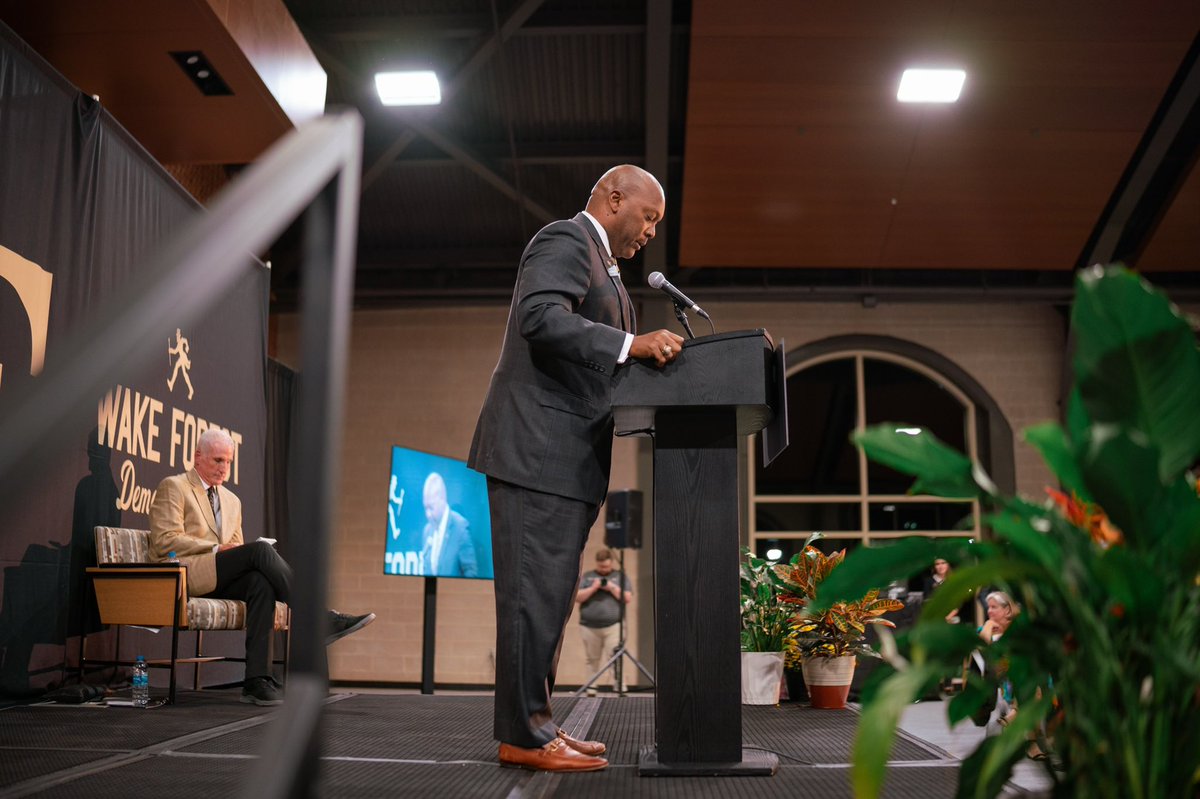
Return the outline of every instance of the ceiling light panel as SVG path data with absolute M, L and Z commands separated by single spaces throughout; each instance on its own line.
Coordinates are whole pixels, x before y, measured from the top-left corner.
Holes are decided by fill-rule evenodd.
M 390 106 L 438 105 L 441 101 L 440 86 L 436 74 L 431 71 L 378 72 L 375 76 L 376 88 L 383 105 Z
M 958 100 L 965 80 L 966 72 L 958 69 L 906 69 L 903 74 L 897 94 L 897 100 L 901 102 L 918 103 L 952 103 Z

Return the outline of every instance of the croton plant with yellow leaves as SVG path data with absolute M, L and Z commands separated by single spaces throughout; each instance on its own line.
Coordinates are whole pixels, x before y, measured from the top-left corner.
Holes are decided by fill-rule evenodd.
M 810 536 L 802 551 L 793 555 L 789 562 L 775 565 L 771 573 L 780 603 L 793 606 L 796 612 L 793 628 L 795 635 L 794 642 L 788 653 L 792 662 L 814 657 L 834 658 L 852 654 L 879 657 L 865 641 L 867 625 L 896 626 L 891 621 L 883 618 L 883 614 L 904 608 L 903 603 L 897 600 L 879 597 L 879 589 L 869 588 L 861 598 L 836 602 L 818 611 L 810 610 L 809 606 L 821 584 L 846 557 L 845 549 L 827 555 L 812 544 L 821 534 Z
M 916 477 L 911 493 L 980 500 L 986 534 L 974 542 L 907 538 L 890 546 L 860 547 L 823 581 L 811 609 L 829 608 L 870 588 L 922 572 L 938 557 L 957 564 L 948 580 L 925 602 L 915 627 L 881 643 L 886 662 L 864 689 L 852 779 L 857 797 L 874 797 L 881 792 L 889 746 L 904 708 L 948 677 L 962 674 L 963 662 L 980 643 L 973 628 L 945 623 L 945 615 L 983 586 L 1001 586 L 1023 606 L 1002 638 L 984 650 L 987 658 L 1006 661 L 1018 711 L 998 736 L 987 737 L 961 765 L 958 796 L 996 797 L 1034 736 L 1050 757 L 1042 762 L 1057 797 L 1146 798 L 1200 796 L 1200 501 L 1195 470 L 1200 456 L 1200 352 L 1192 325 L 1165 296 L 1135 274 L 1121 267 L 1095 267 L 1079 272 L 1071 317 L 1074 384 L 1062 423 L 1043 423 L 1026 430 L 1023 438 L 1040 452 L 1060 484 L 1044 502 L 1002 494 L 978 464 L 909 424 L 878 425 L 854 436 L 870 458 Z M 965 688 L 946 705 L 952 725 L 973 716 L 996 691 L 996 677 L 970 671 Z

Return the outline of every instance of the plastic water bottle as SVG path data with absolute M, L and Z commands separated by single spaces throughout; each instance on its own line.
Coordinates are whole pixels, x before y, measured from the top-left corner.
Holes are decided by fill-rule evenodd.
M 132 685 L 132 696 L 133 706 L 137 708 L 146 708 L 149 703 L 149 681 L 148 668 L 143 656 L 138 655 L 133 668 Z

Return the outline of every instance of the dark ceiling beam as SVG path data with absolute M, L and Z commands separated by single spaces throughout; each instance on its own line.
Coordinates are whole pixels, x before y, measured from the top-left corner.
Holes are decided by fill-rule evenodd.
M 502 43 L 513 35 L 542 4 L 545 0 L 524 0 L 505 20 L 500 27 L 499 33 L 489 36 L 456 73 L 442 88 L 442 103 L 447 105 L 466 84 L 499 50 Z M 411 130 L 404 130 L 363 173 L 362 186 L 364 192 L 412 142 L 415 138 Z
M 518 159 L 522 165 L 545 164 L 620 163 L 644 163 L 646 148 L 644 135 L 634 139 L 590 140 L 585 141 L 570 139 L 521 141 Z M 497 164 L 509 162 L 512 158 L 508 142 L 497 139 L 464 139 L 458 135 L 460 141 L 486 160 Z M 430 165 L 452 163 L 451 159 L 436 148 L 415 143 L 396 160 L 396 164 L 411 165 L 415 164 Z M 682 153 L 668 155 L 668 164 L 675 168 L 683 162 Z M 672 198 L 668 196 L 668 205 Z
M 493 29 L 491 15 L 485 11 L 471 14 L 361 16 L 352 18 L 340 17 L 308 16 L 298 20 L 303 28 L 317 33 L 330 41 L 365 42 L 416 39 L 473 39 L 491 33 Z M 645 22 L 633 7 L 626 9 L 601 9 L 594 13 L 585 13 L 574 10 L 557 12 L 546 8 L 533 19 L 513 32 L 514 36 L 622 35 L 641 34 L 645 31 Z
M 409 269 L 477 268 L 482 269 L 504 268 L 511 271 L 520 254 L 521 245 L 505 246 L 498 245 L 454 248 L 432 248 L 420 249 L 398 248 L 394 249 L 376 248 L 360 249 L 357 260 L 357 268 L 359 272 L 390 271 L 398 268 Z
M 326 31 L 320 23 L 313 25 L 314 30 L 322 30 L 324 37 L 332 41 L 355 43 L 438 39 L 473 39 L 485 34 L 490 29 L 482 26 L 470 28 L 415 28 L 399 24 L 393 18 L 390 25 L 381 29 L 355 25 L 340 31 Z M 641 35 L 645 30 L 644 24 L 577 24 L 573 25 L 541 25 L 523 28 L 513 34 L 514 38 L 608 35 Z
M 365 118 L 370 118 L 366 110 L 378 105 L 378 100 L 369 94 L 363 84 L 366 78 L 346 65 L 325 43 L 314 31 L 304 30 L 309 45 L 324 67 L 337 75 L 346 84 L 348 96 L 352 97 Z M 388 167 L 403 150 L 417 138 L 417 134 L 407 127 L 388 147 L 383 154 L 369 167 L 365 168 L 360 185 L 360 191 L 365 193 L 367 189 Z
M 545 165 L 561 165 L 612 164 L 640 161 L 643 149 L 640 145 L 630 147 L 617 146 L 592 149 L 570 147 L 527 153 L 523 144 L 518 160 L 522 166 Z M 419 154 L 410 153 L 397 159 L 392 166 L 448 166 L 456 163 L 450 156 L 431 153 Z M 505 153 L 493 153 L 494 147 L 482 147 L 472 144 L 472 149 L 490 162 L 498 164 L 510 163 L 512 159 Z M 671 163 L 682 162 L 682 157 L 670 158 Z
M 506 196 L 523 207 L 543 224 L 548 224 L 558 217 L 522 193 L 483 159 L 457 140 L 426 122 L 410 119 L 405 122 L 421 136 L 450 155 L 453 159 Z
M 505 195 L 519 204 L 545 224 L 557 218 L 539 204 L 524 195 L 487 163 L 486 159 L 475 154 L 469 147 L 412 114 L 399 121 L 406 129 L 388 150 L 398 153 L 404 148 L 396 145 L 402 142 L 405 148 L 419 135 L 423 137 Z M 310 45 L 323 65 L 344 77 L 354 86 L 360 83 L 357 74 L 330 52 L 321 43 L 310 40 Z M 395 156 L 388 158 L 386 154 L 384 158 L 379 159 L 363 177 L 362 188 L 364 192 L 372 180 L 384 171 L 394 162 Z M 361 91 L 356 94 L 357 101 L 364 110 L 377 103 L 372 96 Z M 532 11 L 524 7 L 538 5 L 543 0 L 527 0 L 516 14 Z M 452 82 L 457 86 L 462 86 L 459 73 Z M 428 115 L 427 109 L 419 113 Z M 494 55 L 495 47 L 490 52 Z
M 657 177 L 664 186 L 668 183 L 670 103 L 669 93 L 670 81 L 672 4 L 670 0 L 647 3 L 644 65 L 645 69 L 645 168 Z M 662 271 L 666 268 L 668 245 L 668 225 L 664 220 L 656 229 L 656 244 L 645 251 L 643 264 L 646 271 Z
M 1200 154 L 1200 33 L 1192 44 L 1098 221 L 1076 264 L 1080 268 L 1119 261 L 1133 267 L 1149 242 L 1164 215 L 1195 165 Z
M 405 130 L 391 142 L 381 155 L 373 161 L 371 165 L 365 170 L 362 178 L 361 187 L 364 192 L 393 165 L 406 148 L 416 140 L 417 134 L 410 128 Z

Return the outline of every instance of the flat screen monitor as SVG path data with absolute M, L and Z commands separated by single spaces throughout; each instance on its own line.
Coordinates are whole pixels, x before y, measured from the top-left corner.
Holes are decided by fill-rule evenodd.
M 384 573 L 396 575 L 493 579 L 490 518 L 485 476 L 468 468 L 463 461 L 394 445 L 392 451 L 387 510 Z

